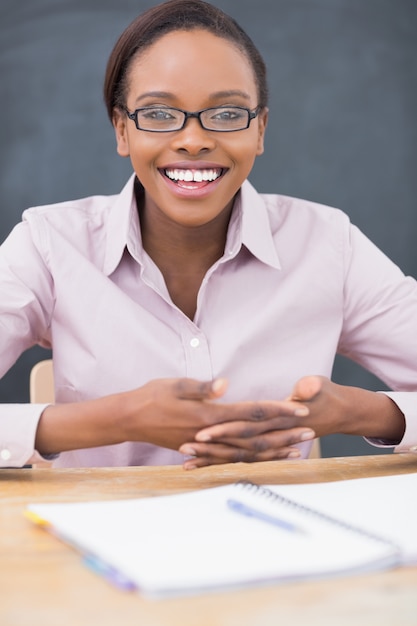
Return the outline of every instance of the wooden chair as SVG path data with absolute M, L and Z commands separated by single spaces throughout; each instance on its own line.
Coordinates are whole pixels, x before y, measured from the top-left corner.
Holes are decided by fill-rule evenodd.
M 34 365 L 30 373 L 29 387 L 30 397 L 30 403 L 54 403 L 54 383 L 53 374 L 52 359 L 47 359 L 39 362 Z
M 52 359 L 45 359 L 35 364 L 31 370 L 29 380 L 29 388 L 30 402 L 42 404 L 54 402 L 54 384 Z M 50 461 L 39 461 L 31 466 L 36 468 L 41 467 L 50 467 Z
M 46 359 L 35 364 L 32 369 L 30 375 L 30 401 L 33 403 L 43 403 L 54 402 L 54 385 L 53 374 L 52 359 Z M 320 440 L 318 438 L 313 441 L 313 445 L 310 453 L 309 458 L 320 458 L 321 456 Z
M 309 456 L 310 459 L 317 458 L 321 458 L 321 451 L 320 440 L 321 439 L 317 438 L 313 440 L 313 443 Z

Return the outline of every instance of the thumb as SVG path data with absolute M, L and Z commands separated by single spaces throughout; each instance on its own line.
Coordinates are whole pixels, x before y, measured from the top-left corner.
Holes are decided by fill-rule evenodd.
M 227 388 L 227 380 L 223 378 L 218 378 L 211 381 L 199 381 L 191 379 L 183 378 L 177 380 L 177 396 L 182 399 L 197 400 L 206 400 L 213 399 L 223 396 Z
M 293 389 L 291 394 L 288 399 L 290 400 L 297 401 L 305 402 L 311 400 L 317 396 L 321 390 L 323 382 L 321 377 L 315 375 L 313 376 L 308 376 L 304 377 L 297 381 Z

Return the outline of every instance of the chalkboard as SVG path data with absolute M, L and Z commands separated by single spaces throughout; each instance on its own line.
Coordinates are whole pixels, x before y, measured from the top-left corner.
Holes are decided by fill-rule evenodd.
M 416 276 L 417 196 L 417 2 L 411 0 L 225 0 L 214 3 L 240 21 L 263 53 L 269 70 L 270 93 L 270 117 L 265 154 L 257 161 L 251 180 L 260 191 L 288 194 L 339 207 L 407 273 Z M 114 136 L 102 102 L 102 82 L 107 56 L 120 33 L 138 13 L 156 3 L 139 0 L 23 0 L 2 2 L 0 10 L 1 135 L 0 150 L 0 242 L 5 238 L 26 207 L 100 193 L 117 193 L 130 173 L 130 164 L 116 155 Z M 49 354 L 37 347 L 24 354 L 0 383 L 0 402 L 28 401 L 28 372 L 33 362 Z M 323 439 L 324 456 L 375 453 L 375 449 L 355 437 L 334 436 Z M 381 389 L 381 382 L 348 362 L 337 359 L 333 377 L 342 383 Z M 189 71 L 199 71 L 190 62 Z

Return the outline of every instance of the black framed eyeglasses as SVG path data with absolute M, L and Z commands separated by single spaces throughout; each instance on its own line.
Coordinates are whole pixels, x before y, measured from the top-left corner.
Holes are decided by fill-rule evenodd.
M 207 108 L 199 111 L 191 112 L 172 107 L 158 106 L 142 107 L 132 112 L 125 109 L 127 116 L 134 121 L 137 129 L 150 132 L 168 132 L 177 131 L 183 129 L 189 118 L 197 118 L 202 128 L 207 130 L 219 132 L 231 132 L 243 130 L 248 128 L 252 119 L 256 118 L 262 107 L 258 106 L 252 110 L 244 107 L 236 106 L 224 106 Z

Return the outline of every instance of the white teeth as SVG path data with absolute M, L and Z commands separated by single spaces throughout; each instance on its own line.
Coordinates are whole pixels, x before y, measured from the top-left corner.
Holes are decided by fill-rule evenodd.
M 184 170 L 176 169 L 166 169 L 165 172 L 166 176 L 172 180 L 177 181 L 195 182 L 212 181 L 216 180 L 220 176 L 222 171 L 220 167 L 215 169 L 194 170 L 188 169 Z

